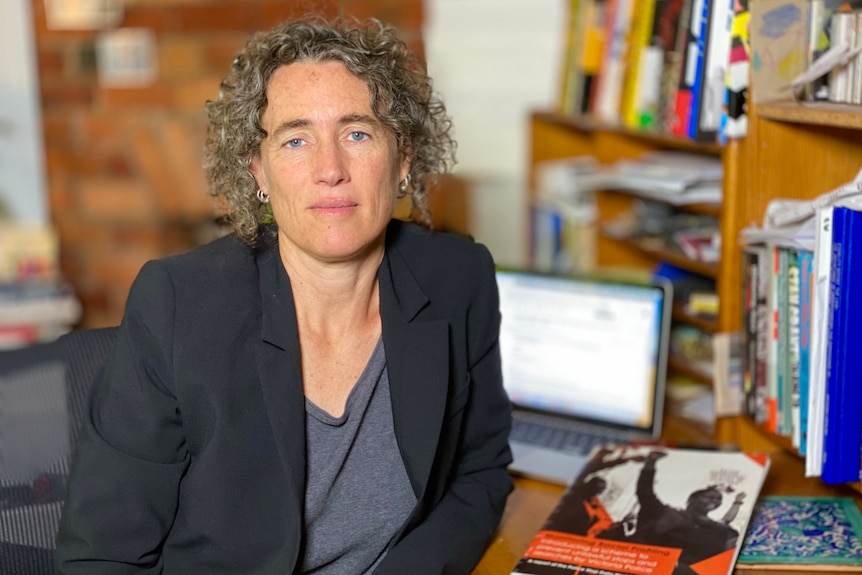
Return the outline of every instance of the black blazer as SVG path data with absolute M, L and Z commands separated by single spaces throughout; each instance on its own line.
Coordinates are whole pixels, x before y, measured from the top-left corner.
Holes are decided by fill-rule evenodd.
M 60 573 L 282 574 L 295 572 L 302 543 L 302 510 L 305 485 L 305 416 L 295 312 L 290 284 L 275 247 L 248 248 L 231 236 L 193 251 L 145 264 L 131 290 L 117 343 L 93 392 L 90 411 L 77 445 L 57 546 L 57 562 Z M 510 423 L 510 405 L 502 387 L 498 339 L 500 317 L 491 256 L 483 246 L 452 236 L 429 232 L 414 225 L 393 221 L 387 229 L 385 257 L 378 272 L 383 339 L 386 353 L 396 438 L 418 503 L 375 573 L 410 574 L 469 573 L 481 556 L 499 521 L 512 483 L 505 469 L 511 459 L 507 439 Z

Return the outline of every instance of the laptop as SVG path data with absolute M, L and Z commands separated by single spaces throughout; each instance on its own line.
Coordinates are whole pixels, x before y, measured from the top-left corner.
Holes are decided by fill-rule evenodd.
M 592 448 L 599 444 L 658 441 L 661 430 L 672 299 L 671 284 L 661 279 L 643 283 L 506 269 L 496 270 L 502 318 L 500 340 L 503 381 L 513 407 L 513 426 L 510 442 L 514 460 L 509 469 L 513 473 L 566 485 L 572 483 L 585 465 Z

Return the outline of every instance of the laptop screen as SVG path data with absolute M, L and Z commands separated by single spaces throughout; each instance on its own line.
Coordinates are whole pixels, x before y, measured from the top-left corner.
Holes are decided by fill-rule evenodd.
M 504 385 L 515 407 L 556 413 L 657 433 L 661 423 L 671 300 L 669 284 L 650 285 L 499 269 L 497 275 L 502 318 L 500 341 Z

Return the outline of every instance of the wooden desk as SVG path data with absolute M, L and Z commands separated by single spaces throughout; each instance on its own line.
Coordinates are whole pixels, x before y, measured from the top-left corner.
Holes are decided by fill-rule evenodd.
M 536 533 L 549 515 L 564 491 L 564 487 L 535 480 L 520 477 L 515 479 L 515 489 L 509 497 L 499 531 L 495 539 L 472 575 L 508 575 L 514 567 Z M 853 496 L 859 501 L 859 493 L 846 486 L 829 486 L 822 483 L 818 478 L 804 478 L 804 461 L 781 450 L 771 453 L 772 463 L 760 495 L 794 495 Z M 800 575 L 800 571 L 737 569 L 738 575 Z

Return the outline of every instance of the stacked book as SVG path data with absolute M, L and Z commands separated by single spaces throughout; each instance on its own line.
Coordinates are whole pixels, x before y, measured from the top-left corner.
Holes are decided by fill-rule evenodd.
M 744 372 L 745 413 L 772 433 L 785 436 L 806 459 L 806 475 L 820 477 L 829 484 L 860 481 L 862 437 L 862 356 L 857 349 L 862 336 L 862 301 L 858 293 L 862 286 L 862 170 L 853 181 L 810 201 L 776 199 L 768 206 L 764 225 L 744 229 L 742 349 Z
M 67 331 L 79 321 L 81 316 L 81 306 L 72 289 L 61 277 L 58 270 L 58 240 L 52 228 L 37 226 L 22 226 L 5 223 L 0 225 L 0 348 L 11 348 L 52 339 Z

